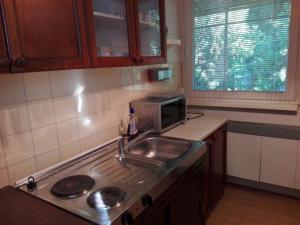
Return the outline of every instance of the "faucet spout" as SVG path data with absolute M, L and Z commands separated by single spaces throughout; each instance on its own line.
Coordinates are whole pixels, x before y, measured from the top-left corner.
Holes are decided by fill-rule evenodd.
M 128 145 L 125 145 L 125 139 L 127 139 L 130 137 L 124 136 L 120 137 L 118 140 L 118 157 L 120 161 L 125 158 L 126 153 L 129 148 L 133 145 L 135 144 L 140 140 L 144 138 L 144 137 L 154 131 L 152 130 L 148 130 L 142 133 L 137 137 L 131 141 L 126 144 Z

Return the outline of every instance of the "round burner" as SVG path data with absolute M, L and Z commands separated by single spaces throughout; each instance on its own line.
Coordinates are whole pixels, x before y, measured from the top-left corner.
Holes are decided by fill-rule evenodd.
M 103 187 L 91 193 L 87 200 L 88 203 L 90 207 L 100 210 L 103 209 L 108 209 L 119 206 L 124 201 L 126 197 L 126 193 L 121 189 L 117 187 Z
M 78 197 L 83 195 L 93 188 L 95 182 L 91 177 L 83 175 L 78 175 L 74 176 L 70 176 L 58 181 L 54 185 L 51 189 L 52 194 L 59 197 L 64 198 L 69 198 L 69 199 Z

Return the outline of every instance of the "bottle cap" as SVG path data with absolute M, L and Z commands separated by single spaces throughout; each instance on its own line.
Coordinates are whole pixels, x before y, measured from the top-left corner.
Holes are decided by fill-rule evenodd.
M 134 108 L 133 109 L 131 106 L 130 111 L 131 114 L 135 113 Z

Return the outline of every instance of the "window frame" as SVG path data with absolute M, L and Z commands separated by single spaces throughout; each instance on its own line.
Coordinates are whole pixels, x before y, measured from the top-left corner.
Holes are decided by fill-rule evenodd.
M 290 27 L 289 46 L 288 63 L 286 92 L 281 93 L 277 92 L 240 92 L 218 91 L 209 91 L 193 90 L 194 60 L 194 37 L 193 39 L 194 31 L 193 22 L 194 18 L 192 13 L 193 9 L 192 6 L 193 0 L 185 0 L 183 10 L 184 18 L 185 18 L 183 22 L 184 26 L 184 70 L 185 74 L 184 79 L 184 86 L 189 104 L 196 105 L 205 105 L 214 106 L 213 102 L 219 102 L 223 100 L 222 107 L 226 107 L 226 100 L 228 103 L 228 107 L 232 107 L 232 102 L 241 102 L 244 104 L 256 100 L 260 100 L 263 102 L 294 102 L 297 100 L 297 96 L 296 83 L 299 83 L 300 75 L 300 65 L 297 69 L 297 56 L 300 55 L 300 13 L 298 9 L 300 8 L 300 1 L 296 0 L 291 0 L 291 18 Z M 221 104 L 216 103 L 215 105 L 218 106 Z

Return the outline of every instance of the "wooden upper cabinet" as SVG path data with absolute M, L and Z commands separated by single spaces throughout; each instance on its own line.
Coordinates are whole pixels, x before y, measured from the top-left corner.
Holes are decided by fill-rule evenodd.
M 3 0 L 5 13 L 8 26 L 8 33 L 12 56 L 12 72 L 32 71 L 49 70 L 75 68 L 80 68 L 89 66 L 89 59 L 86 34 L 85 25 L 84 5 L 84 0 Z
M 128 66 L 144 64 L 164 63 L 166 61 L 165 20 L 165 0 L 86 0 L 85 5 L 87 18 L 88 34 L 90 48 L 94 66 L 98 67 L 111 66 Z
M 136 20 L 137 32 L 138 48 L 139 60 L 141 64 L 149 64 L 166 63 L 166 32 L 165 9 L 165 0 L 136 0 Z
M 10 66 L 9 56 L 8 51 L 6 37 L 5 28 L 4 17 L 2 4 L 2 0 L 0 0 L 0 72 L 9 72 Z

